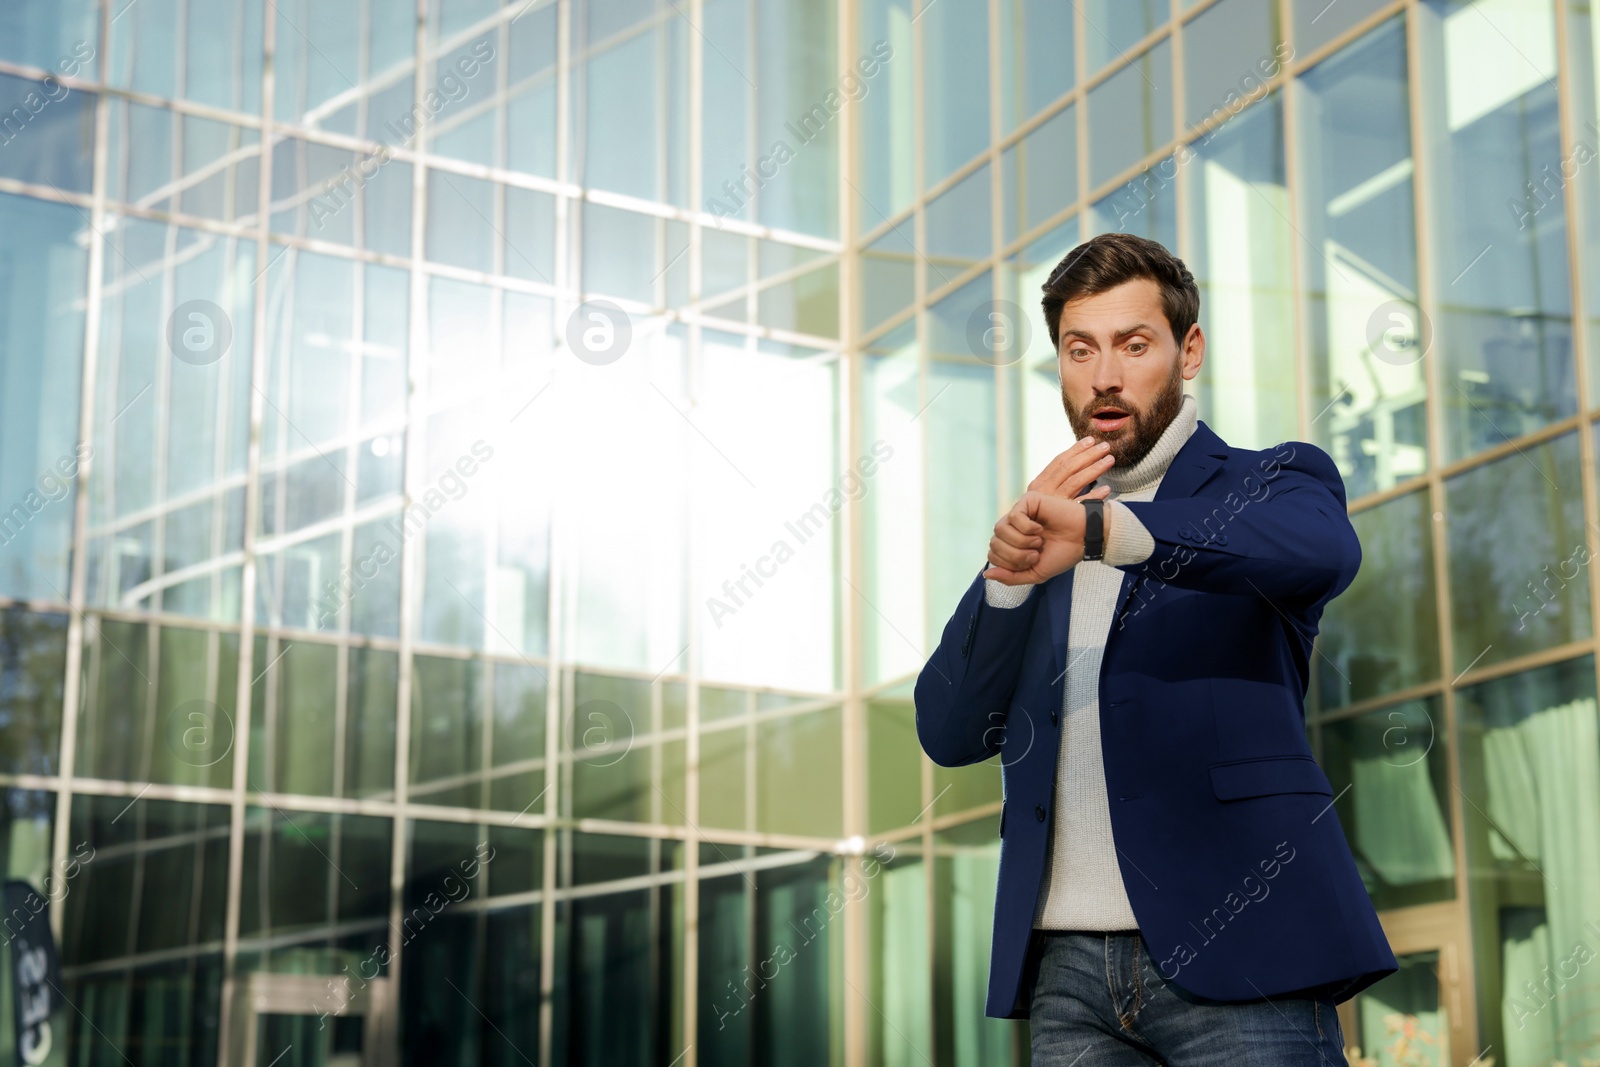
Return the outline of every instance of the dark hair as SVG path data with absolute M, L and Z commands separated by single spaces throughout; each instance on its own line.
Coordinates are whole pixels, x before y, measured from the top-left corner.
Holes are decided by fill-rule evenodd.
M 1198 320 L 1200 297 L 1194 278 L 1182 261 L 1159 243 L 1129 233 L 1113 232 L 1096 236 L 1067 253 L 1044 284 L 1042 306 L 1052 345 L 1059 352 L 1059 324 L 1063 306 L 1073 299 L 1105 292 L 1133 279 L 1148 278 L 1160 286 L 1163 308 L 1175 339 L 1181 347 L 1190 327 Z

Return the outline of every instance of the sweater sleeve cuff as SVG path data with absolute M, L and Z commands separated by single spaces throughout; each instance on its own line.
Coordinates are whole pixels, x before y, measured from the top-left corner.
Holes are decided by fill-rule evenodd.
M 1151 556 L 1155 547 L 1154 538 L 1132 510 L 1119 501 L 1109 501 L 1106 509 L 1113 513 L 1108 524 L 1109 531 L 1102 562 L 1109 566 L 1118 567 L 1143 562 Z
M 1033 585 L 1008 585 L 994 579 L 986 579 L 985 588 L 985 600 L 988 606 L 999 608 L 1013 608 L 1025 602 L 1033 589 Z

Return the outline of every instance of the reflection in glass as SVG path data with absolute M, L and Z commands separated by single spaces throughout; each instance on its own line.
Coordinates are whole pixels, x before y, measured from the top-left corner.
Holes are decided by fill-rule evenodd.
M 1279 24 L 1279 5 L 1273 0 L 1223 0 L 1185 25 L 1182 36 L 1187 60 L 1185 64 L 1185 121 L 1196 126 L 1215 114 L 1237 112 L 1243 101 L 1259 96 L 1265 83 L 1282 70 L 1281 62 L 1291 54 Z
M 265 0 L 220 0 L 202 5 L 175 0 L 142 1 L 119 7 L 111 20 L 108 47 L 109 81 L 115 86 L 163 98 L 180 99 L 248 115 L 260 115 L 264 46 Z
M 1491 17 L 1481 2 L 1434 0 L 1422 6 L 1428 85 L 1430 172 L 1433 176 L 1437 271 L 1442 282 L 1433 342 L 1441 357 L 1440 400 L 1445 410 L 1446 461 L 1457 459 L 1534 431 L 1577 411 L 1564 201 L 1538 185 L 1562 155 L 1557 98 L 1555 13 L 1550 0 L 1497 7 Z M 1486 67 L 1483 56 L 1498 57 Z
M 928 933 L 927 867 L 914 840 L 894 846 L 882 846 L 878 853 L 863 858 L 875 876 L 863 885 L 868 889 L 868 988 L 858 993 L 879 1007 L 867 1020 L 867 1040 L 872 1063 L 888 1065 L 933 1062 L 929 1045 L 933 1020 L 928 985 L 932 962 Z
M 1452 1062 L 1449 1052 L 1450 1019 L 1441 1001 L 1439 951 L 1404 954 L 1398 957 L 1400 970 L 1360 993 L 1353 1003 L 1359 1031 L 1346 1037 L 1355 1040 L 1348 1053 L 1352 1063 L 1441 1067 Z M 1516 1067 L 1520 1061 L 1510 1061 Z
M 873 607 L 862 614 L 863 630 L 857 639 L 864 677 L 870 685 L 921 668 L 922 650 L 910 640 L 925 616 L 922 488 L 924 465 L 918 434 L 923 406 L 914 320 L 891 331 L 868 348 L 862 366 L 862 437 L 893 449 L 892 460 L 881 465 L 863 505 L 863 601 Z
M 81 301 L 87 283 L 88 255 L 77 239 L 86 229 L 81 213 L 71 206 L 0 194 L 0 339 L 0 425 L 5 428 L 0 440 L 0 595 L 62 603 L 68 601 L 70 545 L 79 465 L 94 450 L 78 433 L 84 317 Z
M 1394 19 L 1318 65 L 1299 79 L 1298 98 L 1302 219 L 1299 228 L 1310 247 L 1302 253 L 1309 327 L 1313 440 L 1331 453 L 1351 496 L 1388 488 L 1425 470 L 1428 462 L 1422 350 L 1427 341 L 1417 305 L 1415 232 L 1404 24 Z
M 1088 93 L 1090 183 L 1093 188 L 1103 184 L 1173 138 L 1173 93 L 1171 41 L 1164 38 Z
M 999 499 L 994 365 L 971 353 L 969 327 L 975 315 L 986 314 L 993 299 L 993 280 L 987 271 L 931 307 L 928 313 L 928 405 L 920 419 L 927 424 L 927 510 L 929 597 L 925 631 L 928 649 L 934 648 L 948 615 L 984 564 L 994 521 L 1002 506 Z
M 229 809 L 225 806 L 143 798 L 130 806 L 128 797 L 79 795 L 72 802 L 68 891 L 60 906 L 65 910 L 62 961 L 66 978 L 64 996 L 81 1012 L 83 1025 L 64 1026 L 57 1033 L 67 1051 L 65 1062 L 88 1062 L 109 1044 L 139 1057 L 173 1056 L 197 1063 L 217 1063 L 222 979 L 222 952 L 228 876 Z
M 1464 689 L 1459 696 L 1462 792 L 1473 801 L 1464 808 L 1472 923 L 1480 967 L 1476 968 L 1479 1028 L 1482 1041 L 1494 1043 L 1509 1067 L 1590 1060 L 1600 1056 L 1600 1016 L 1593 1011 L 1593 985 L 1578 945 L 1593 946 L 1600 923 L 1600 896 L 1594 892 L 1595 872 L 1600 870 L 1600 718 L 1597 714 L 1594 659 L 1588 655 Z
M 935 1062 L 961 1067 L 1013 1066 L 1027 1062 L 1027 1026 L 986 1018 L 987 976 L 1000 855 L 997 820 L 987 817 L 937 832 L 934 837 L 934 936 L 933 940 L 934 1014 L 937 1054 Z
M 1588 637 L 1592 633 L 1588 581 L 1590 558 L 1584 520 L 1577 434 L 1569 434 L 1448 479 L 1446 487 L 1455 671 L 1463 671 L 1476 661 L 1481 666 Z
M 1427 492 L 1417 492 L 1356 512 L 1351 518 L 1361 546 L 1361 566 L 1352 584 L 1328 606 L 1321 620 L 1314 663 L 1317 699 L 1323 709 L 1330 709 L 1427 682 L 1439 676 L 1439 644 L 1431 510 Z
M 1001 84 L 1002 133 L 1013 130 L 1073 87 L 1075 62 L 1073 5 L 1060 3 L 1055 0 L 1002 0 L 1000 8 L 1001 46 Z
M 0 695 L 0 771 L 12 774 L 58 774 L 58 746 L 61 728 L 66 662 L 67 616 L 35 613 L 13 606 L 0 609 Z
M 869 331 L 910 306 L 915 298 L 917 256 L 910 236 L 914 227 L 911 218 L 899 221 L 863 251 L 860 264 L 861 280 L 861 330 Z
M 1164 0 L 1091 0 L 1081 5 L 1086 25 L 1086 41 L 1089 58 L 1089 74 L 1094 73 L 1115 60 L 1126 57 L 1127 51 L 1169 18 L 1170 10 Z
M 924 163 L 924 187 L 935 185 L 989 146 L 991 133 L 989 121 L 989 30 L 988 5 L 973 3 L 948 4 L 923 1 L 917 18 L 921 25 L 924 69 L 938 74 L 923 79 Z
M 985 164 L 927 205 L 925 224 L 927 235 L 925 265 L 926 285 L 929 291 L 941 289 L 988 257 L 992 248 L 992 227 L 990 217 L 991 189 L 991 168 Z
M 1564 58 L 1569 73 L 1572 128 L 1580 131 L 1575 138 L 1592 150 L 1600 149 L 1600 30 L 1600 22 L 1587 0 L 1565 0 L 1568 50 Z M 1580 274 L 1583 280 L 1579 326 L 1586 334 L 1589 367 L 1588 406 L 1600 403 L 1600 211 L 1584 210 L 1568 222 L 1584 264 Z M 1573 179 L 1579 204 L 1600 204 L 1600 168 L 1595 166 L 1580 165 Z M 1550 170 L 1540 173 L 1539 211 L 1551 206 L 1552 193 L 1547 192 Z M 1573 163 L 1563 159 L 1556 169 L 1560 174 L 1573 170 Z
M 866 704 L 867 824 L 869 833 L 880 833 L 910 825 L 925 809 L 921 781 L 922 757 L 917 742 L 914 707 L 910 682 Z
M 914 101 L 913 27 L 915 0 L 858 0 L 860 41 L 881 42 L 893 55 L 884 65 L 857 107 L 859 167 L 857 217 L 859 231 L 870 231 L 907 208 L 915 197 L 915 126 L 909 121 Z
M 82 667 L 83 706 L 79 715 L 75 773 L 84 777 L 225 788 L 231 784 L 238 711 L 236 707 L 239 643 L 238 634 L 115 620 L 92 615 L 85 622 Z
M 1023 140 L 1002 154 L 1003 240 L 1008 243 L 1070 206 L 1078 196 L 1077 109 L 1074 105 L 1066 108 L 1029 133 Z
M 41 81 L 0 74 L 0 167 L 1 177 L 88 194 L 91 187 L 93 129 L 96 95 L 72 90 L 56 79 Z
M 280 121 L 400 146 L 395 130 L 412 109 L 416 11 L 406 0 L 367 0 L 361 5 L 333 5 L 274 0 L 269 9 L 276 19 L 274 62 L 274 113 Z
M 1379 910 L 1448 900 L 1454 896 L 1455 863 L 1449 822 L 1448 747 L 1441 705 L 1434 697 L 1323 724 L 1320 761 L 1332 782 L 1350 785 L 1333 804 L 1367 889 Z
M 1107 232 L 1128 232 L 1156 241 L 1169 249 L 1177 249 L 1177 175 L 1180 164 L 1177 155 L 1156 163 L 1091 205 L 1088 218 L 1091 236 Z
M 1281 99 L 1276 92 L 1204 139 L 1186 162 L 1189 241 L 1185 259 L 1201 291 L 1201 324 L 1207 339 L 1204 368 L 1193 384 L 1201 418 L 1232 445 L 1256 450 L 1298 436 L 1297 393 L 1288 194 L 1283 157 Z
M 241 884 L 238 969 L 245 971 L 327 974 L 385 972 L 393 947 L 389 924 L 392 827 L 389 818 L 248 807 L 245 812 L 244 868 Z

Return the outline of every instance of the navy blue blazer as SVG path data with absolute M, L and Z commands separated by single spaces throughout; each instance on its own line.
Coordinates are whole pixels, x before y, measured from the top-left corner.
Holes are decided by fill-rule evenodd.
M 1165 978 L 1203 999 L 1239 1001 L 1317 989 L 1343 1001 L 1398 968 L 1334 812 L 1334 789 L 1312 755 L 1303 721 L 1310 657 L 1322 610 L 1354 579 L 1361 558 L 1340 475 L 1326 452 L 1296 440 L 1262 452 L 1231 448 L 1201 421 L 1168 468 L 1152 501 L 1126 502 L 1155 539 L 1153 555 L 1125 571 L 1099 674 L 1099 714 L 1110 819 L 1124 886 L 1153 962 Z M 920 745 L 935 763 L 953 768 L 1000 756 L 1002 774 L 1001 848 L 986 1015 L 1026 1018 L 1031 990 L 1027 964 L 1052 827 L 1073 573 L 1069 568 L 1012 609 L 987 606 L 981 571 L 963 596 L 914 688 Z

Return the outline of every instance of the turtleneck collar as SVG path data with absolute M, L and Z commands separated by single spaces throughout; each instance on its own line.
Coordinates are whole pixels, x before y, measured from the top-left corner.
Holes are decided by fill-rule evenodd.
M 1111 487 L 1114 496 L 1145 490 L 1158 481 L 1197 426 L 1198 403 L 1192 395 L 1186 393 L 1182 398 L 1179 409 L 1150 451 L 1136 465 L 1126 468 L 1114 466 L 1097 480 Z

